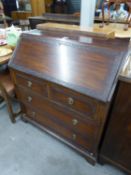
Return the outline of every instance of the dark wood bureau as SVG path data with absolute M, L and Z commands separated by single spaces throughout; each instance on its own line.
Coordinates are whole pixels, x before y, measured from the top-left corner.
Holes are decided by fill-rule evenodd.
M 75 37 L 71 39 L 65 39 L 65 34 L 63 33 L 45 32 L 39 36 L 30 34 L 23 34 L 12 58 L 9 65 L 12 77 L 15 84 L 17 96 L 22 103 L 23 117 L 27 120 L 32 122 L 54 136 L 58 138 L 84 156 L 90 163 L 95 164 L 97 159 L 98 149 L 100 143 L 104 125 L 106 120 L 108 111 L 117 80 L 118 73 L 126 53 L 128 45 L 128 40 L 110 39 L 109 40 L 97 38 L 91 38 L 86 36 L 86 39 L 92 39 L 92 42 L 81 42 Z M 121 45 L 117 44 L 121 41 Z M 114 48 L 115 45 L 119 47 Z

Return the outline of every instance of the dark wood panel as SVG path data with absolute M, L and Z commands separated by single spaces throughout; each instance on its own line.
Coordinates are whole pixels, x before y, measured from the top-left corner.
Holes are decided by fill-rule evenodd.
M 49 89 L 50 91 L 50 99 L 60 104 L 62 104 L 78 112 L 83 115 L 92 119 L 97 119 L 98 121 L 98 116 L 96 110 L 97 112 L 97 105 L 98 105 L 96 101 L 88 97 L 75 92 L 70 90 L 63 87 L 58 86 L 51 84 Z
M 84 138 L 82 138 L 82 136 L 77 134 L 74 130 L 74 132 L 69 129 L 70 128 L 63 127 L 63 126 L 58 124 L 58 122 L 54 122 L 48 115 L 49 114 L 45 113 L 35 112 L 35 114 L 34 116 L 34 112 L 32 115 L 32 109 L 30 108 L 26 108 L 27 110 L 27 117 L 29 117 L 35 121 L 42 125 L 48 129 L 52 130 L 52 131 L 68 140 L 69 141 L 73 144 L 75 144 L 84 149 L 87 149 L 89 152 L 94 150 L 93 149 L 92 143 L 90 139 L 90 138 L 87 137 L 86 139 Z M 35 111 L 35 109 L 33 110 Z
M 32 36 L 30 37 L 23 38 L 21 42 L 20 41 L 21 47 L 17 47 L 18 52 L 14 55 L 16 59 L 12 62 L 15 64 L 15 68 L 27 72 L 36 76 L 39 76 L 50 81 L 61 84 L 65 86 L 85 94 L 93 97 L 102 101 L 108 101 L 110 96 L 110 92 L 115 85 L 114 82 L 120 65 L 123 58 L 123 52 L 119 52 L 119 55 L 115 50 L 111 50 L 106 48 L 93 47 L 89 46 L 87 47 L 81 44 L 68 42 L 64 42 L 63 40 L 57 40 L 53 38 L 51 39 L 45 37 L 44 39 L 37 38 L 37 39 Z
M 30 76 L 19 74 L 17 74 L 16 77 L 16 84 L 20 86 L 22 86 L 28 89 L 29 90 L 35 91 L 36 92 L 42 95 L 47 97 L 48 96 L 47 93 L 48 93 L 47 88 L 47 83 L 42 81 L 42 82 L 33 78 L 30 77 Z
M 109 39 L 101 37 L 97 37 L 89 36 L 89 34 L 85 34 L 86 32 L 83 34 L 81 31 L 80 33 L 75 31 L 75 29 L 73 32 L 67 31 L 66 30 L 62 32 L 63 31 L 49 30 L 33 30 L 33 32 L 29 34 L 34 36 L 32 36 L 38 39 L 39 38 L 49 37 L 58 38 L 64 38 L 65 41 L 69 41 L 75 43 L 73 42 L 81 43 L 87 46 L 87 47 L 90 46 L 94 47 L 95 46 L 103 48 L 107 48 L 113 50 L 123 52 L 121 51 L 126 52 L 124 51 L 128 50 L 129 39 L 128 38 L 123 40 L 124 39 L 117 38 L 113 39 Z M 35 34 L 37 35 L 36 37 Z M 120 43 L 122 44 L 119 44 Z
M 60 106 L 56 105 L 55 105 L 52 103 L 47 99 L 41 97 L 33 93 L 22 88 L 17 88 L 17 93 L 19 97 L 23 103 L 31 106 L 41 111 L 48 113 L 49 117 L 53 120 L 58 122 L 66 127 L 67 127 L 76 132 L 84 136 L 88 137 L 92 140 L 94 141 L 98 133 L 99 125 L 100 123 L 89 120 L 82 120 L 82 118 L 78 115 L 77 114 L 72 112 L 68 109 L 69 110 L 66 110 Z M 26 108 L 28 108 L 27 106 Z
M 47 114 L 48 112 L 48 117 L 52 119 L 55 122 L 59 123 L 59 124 L 64 126 L 64 127 L 68 128 L 73 131 L 81 135 L 86 138 L 90 138 L 90 140 L 95 140 L 96 136 L 97 136 L 98 128 L 99 125 L 97 123 L 89 122 L 84 122 L 76 115 L 69 112 L 65 112 L 65 111 L 61 109 L 62 110 L 57 109 L 57 107 L 54 107 L 52 111 L 50 107 L 50 111 L 48 111 L 42 112 Z M 26 102 L 25 105 L 28 110 L 28 106 Z M 32 116 L 34 112 L 33 113 L 33 108 L 32 111 Z M 45 105 L 44 102 L 43 105 Z
M 101 156 L 108 160 L 107 162 L 115 162 L 112 164 L 114 164 L 121 168 L 125 170 L 130 174 L 131 174 L 131 83 L 121 82 L 119 84 L 118 91 L 113 107 L 112 113 L 111 114 L 111 118 L 109 122 L 108 127 L 104 140 L 101 151 Z

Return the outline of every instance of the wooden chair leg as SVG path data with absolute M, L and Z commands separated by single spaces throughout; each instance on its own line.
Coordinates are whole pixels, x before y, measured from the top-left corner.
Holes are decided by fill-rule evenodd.
M 7 107 L 11 121 L 13 122 L 11 123 L 15 123 L 16 121 L 16 117 L 22 113 L 21 110 L 19 112 L 15 113 L 13 110 L 12 99 L 8 94 L 5 89 L 1 84 L 0 86 L 0 90 L 1 88 L 2 95 L 7 105 Z
M 9 115 L 12 122 L 13 123 L 17 122 L 16 121 L 15 118 L 16 120 L 16 115 L 14 114 L 12 105 L 10 100 L 9 97 L 6 97 L 4 98 L 6 103 Z

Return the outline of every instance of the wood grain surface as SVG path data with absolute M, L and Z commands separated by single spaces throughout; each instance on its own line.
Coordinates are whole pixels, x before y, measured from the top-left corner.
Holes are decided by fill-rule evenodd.
M 103 101 L 108 101 L 113 87 L 115 84 L 115 80 L 121 64 L 125 55 L 127 50 L 126 46 L 128 46 L 128 41 L 122 41 L 120 46 L 118 42 L 121 40 L 98 40 L 93 46 L 93 40 L 91 44 L 85 43 L 81 43 L 74 40 L 74 42 L 68 40 L 58 39 L 51 37 L 51 38 L 45 35 L 41 36 L 28 35 L 24 34 L 18 46 L 14 55 L 14 59 L 10 62 L 10 66 L 22 71 L 26 71 L 27 70 L 29 74 L 33 74 L 43 78 L 54 82 L 82 93 Z M 99 47 L 103 44 L 106 47 Z M 113 47 L 115 44 L 116 48 Z
M 110 119 L 108 124 L 101 151 L 100 155 L 102 163 L 110 163 L 118 167 L 126 172 L 126 174 L 131 174 L 131 126 L 131 83 L 127 82 L 124 82 L 120 80 L 117 93 L 116 94 L 114 101 L 114 104 L 111 110 L 111 114 Z
M 23 117 L 24 118 L 38 126 L 65 143 L 84 156 L 90 163 L 95 164 L 97 160 L 98 151 L 100 142 L 112 97 L 116 86 L 121 65 L 125 59 L 125 56 L 128 49 L 129 39 L 122 40 L 120 39 L 108 39 L 104 37 L 92 37 L 82 33 L 59 31 L 42 31 L 40 35 L 28 34 L 23 34 L 20 40 L 9 64 L 10 70 L 15 86 L 16 94 L 22 105 Z

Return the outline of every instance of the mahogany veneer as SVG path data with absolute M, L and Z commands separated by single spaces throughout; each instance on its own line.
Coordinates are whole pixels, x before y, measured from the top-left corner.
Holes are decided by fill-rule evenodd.
M 118 90 L 116 97 L 114 101 L 114 105 L 112 109 L 111 116 L 110 120 L 109 121 L 106 133 L 101 150 L 100 155 L 100 161 L 103 163 L 110 163 L 118 167 L 123 170 L 129 175 L 131 175 L 131 116 L 131 83 L 127 82 L 120 81 L 119 83 Z
M 95 164 L 97 157 L 99 144 L 100 142 L 103 129 L 111 99 L 116 85 L 118 72 L 126 53 L 128 44 L 128 40 L 112 39 L 107 40 L 98 38 L 92 38 L 73 34 L 73 36 L 63 32 L 47 32 L 47 31 L 39 36 L 28 34 L 23 34 L 13 56 L 13 57 L 9 65 L 12 77 L 15 85 L 18 98 L 23 104 L 23 117 L 42 128 L 47 132 L 58 138 L 83 155 L 90 163 Z M 81 37 L 86 39 L 86 42 L 82 42 Z M 65 36 L 70 38 L 61 38 Z
M 110 114 L 110 117 L 107 123 L 107 126 L 102 145 L 100 152 L 100 162 L 103 163 L 109 163 L 118 167 L 122 170 L 126 172 L 126 174 L 131 175 L 131 53 L 129 50 L 129 56 L 126 60 L 119 77 L 119 82 L 114 97 Z M 130 51 L 131 46 L 131 44 L 129 49 Z

